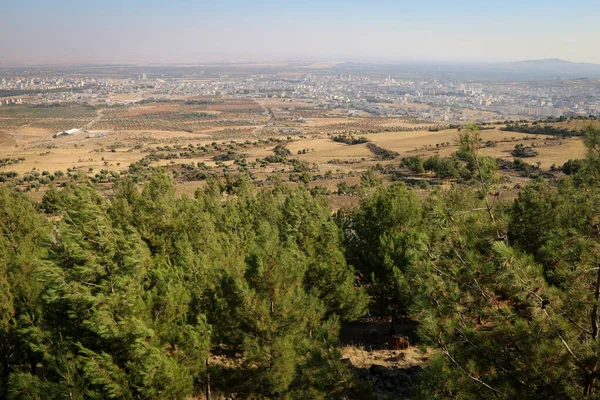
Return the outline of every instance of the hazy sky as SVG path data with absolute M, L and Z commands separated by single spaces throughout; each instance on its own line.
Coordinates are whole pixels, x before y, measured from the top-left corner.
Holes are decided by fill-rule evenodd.
M 261 0 L 205 0 L 133 1 L 2 0 L 0 7 L 0 62 L 185 62 L 196 62 L 219 59 L 279 59 L 302 58 L 329 60 L 363 60 L 508 61 L 545 58 L 560 58 L 572 61 L 600 63 L 598 47 L 600 40 L 600 8 L 597 0 L 562 1 L 548 0 L 388 0 L 347 0 L 343 1 L 313 0 Z

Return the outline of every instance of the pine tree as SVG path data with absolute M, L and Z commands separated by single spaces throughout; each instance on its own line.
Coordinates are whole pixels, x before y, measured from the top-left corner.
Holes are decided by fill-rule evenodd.
M 346 262 L 340 248 L 341 236 L 325 198 L 312 196 L 306 188 L 292 190 L 279 185 L 270 190 L 258 190 L 242 177 L 229 180 L 225 186 L 215 180 L 193 198 L 176 196 L 172 181 L 160 172 L 145 184 L 141 193 L 132 179 L 118 179 L 108 201 L 88 182 L 67 184 L 63 190 L 49 190 L 41 210 L 53 214 L 54 227 L 23 197 L 0 187 L 0 203 L 5 211 L 0 222 L 4 234 L 0 242 L 0 280 L 2 353 L 2 398 L 184 398 L 205 382 L 206 364 L 214 371 L 217 367 L 210 364 L 210 352 L 224 351 L 240 369 L 233 389 L 248 396 L 278 398 L 320 398 L 352 388 L 351 376 L 340 362 L 337 344 L 339 321 L 355 318 L 363 312 L 367 301 L 364 291 L 355 285 L 354 270 Z M 222 377 L 217 374 L 215 384 L 223 384 Z
M 400 313 L 405 313 L 410 303 L 410 284 L 406 277 L 419 258 L 425 255 L 424 241 L 425 237 L 421 231 L 423 221 L 421 207 L 415 195 L 403 185 L 394 185 L 380 188 L 361 200 L 359 209 L 346 215 L 342 212 L 338 214 L 338 221 L 345 234 L 346 255 L 348 259 L 364 277 L 363 282 L 369 285 L 371 294 L 377 301 L 378 311 L 384 315 L 395 316 Z
M 22 368 L 35 368 L 35 362 L 24 346 L 19 334 L 23 321 L 30 316 L 39 316 L 40 308 L 39 296 L 44 284 L 37 279 L 37 266 L 40 259 L 44 257 L 49 235 L 49 224 L 37 212 L 33 203 L 21 194 L 5 187 L 0 187 L 0 398 L 6 398 L 9 376 Z
M 504 210 L 494 222 L 482 220 L 479 213 L 466 213 L 442 222 L 453 235 L 444 235 L 448 240 L 431 242 L 432 253 L 431 262 L 423 264 L 416 303 L 421 317 L 420 336 L 438 345 L 443 354 L 424 374 L 420 388 L 420 398 L 466 397 L 471 398 L 580 398 L 596 396 L 600 366 L 598 337 L 600 282 L 598 221 L 600 193 L 594 180 L 586 178 L 565 179 L 554 189 L 545 181 L 535 182 L 522 190 L 512 207 Z M 508 220 L 508 244 L 493 233 L 496 228 L 504 226 L 503 218 Z M 587 160 L 593 164 L 593 153 Z
M 194 380 L 202 367 L 210 335 L 210 329 L 201 318 L 188 318 L 179 311 L 185 303 L 184 291 L 169 287 L 167 275 L 160 272 L 162 266 L 153 263 L 149 251 L 135 230 L 114 228 L 106 213 L 107 204 L 93 189 L 79 185 L 65 201 L 68 206 L 64 213 L 48 263 L 39 268 L 46 285 L 42 297 L 44 312 L 43 318 L 33 319 L 21 331 L 27 346 L 43 366 L 34 373 L 22 373 L 11 380 L 10 388 L 13 394 L 36 388 L 20 386 L 27 381 L 41 380 L 38 390 L 50 388 L 58 395 L 83 398 L 179 398 L 192 392 Z M 169 321 L 170 332 L 163 328 Z

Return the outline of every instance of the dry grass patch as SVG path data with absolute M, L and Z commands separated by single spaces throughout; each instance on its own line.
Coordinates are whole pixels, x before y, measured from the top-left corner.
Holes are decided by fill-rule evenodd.
M 456 130 L 445 130 L 437 132 L 424 131 L 402 132 L 389 132 L 367 135 L 365 135 L 369 140 L 377 145 L 386 149 L 398 152 L 402 154 L 411 151 L 423 148 L 425 146 L 434 146 L 442 143 L 449 142 L 453 144 L 457 141 L 458 133 Z
M 364 157 L 371 157 L 372 153 L 367 149 L 366 144 L 352 145 L 348 145 L 341 143 L 335 142 L 328 138 L 318 138 L 314 139 L 299 140 L 292 142 L 287 145 L 293 156 L 305 161 L 317 163 L 325 163 L 329 160 L 334 159 L 344 159 L 349 158 L 356 159 L 360 159 Z M 297 155 L 297 152 L 306 149 L 308 153 Z
M 536 144 L 535 150 L 538 152 L 538 156 L 525 158 L 523 160 L 530 164 L 535 164 L 540 161 L 540 168 L 547 170 L 553 165 L 560 166 L 570 159 L 577 159 L 584 158 L 586 153 L 585 147 L 581 138 L 569 138 L 558 141 L 548 141 L 549 145 L 544 145 L 542 141 L 528 141 L 504 143 L 500 143 L 495 147 L 485 148 L 481 150 L 484 155 L 496 158 L 501 158 L 513 161 L 514 157 L 511 153 L 517 143 L 523 144 L 530 147 L 532 143 Z
M 408 368 L 412 366 L 419 366 L 424 367 L 434 353 L 429 347 L 423 350 L 412 346 L 404 350 L 371 350 L 363 346 L 356 346 L 350 345 L 342 348 L 342 357 L 349 359 L 352 365 L 357 368 L 368 368 L 374 364 L 381 365 L 390 369 L 397 368 Z

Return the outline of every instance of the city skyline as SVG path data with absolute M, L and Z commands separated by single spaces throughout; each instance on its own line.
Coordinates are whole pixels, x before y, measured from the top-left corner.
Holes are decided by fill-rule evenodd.
M 300 3 L 266 0 L 249 3 L 231 0 L 214 4 L 176 0 L 167 4 L 157 1 L 104 2 L 101 9 L 74 1 L 45 2 L 31 0 L 4 5 L 5 22 L 0 28 L 0 64 L 53 63 L 189 63 L 219 60 L 262 60 L 309 59 L 331 61 L 395 61 L 504 62 L 524 60 L 558 58 L 575 62 L 600 63 L 600 55 L 589 50 L 600 35 L 600 29 L 593 23 L 598 15 L 591 1 L 581 1 L 576 9 L 563 2 L 534 0 L 526 3 L 511 0 L 498 4 L 483 4 L 473 1 L 451 4 L 436 0 L 415 4 L 403 1 L 376 1 L 367 3 L 359 1 L 308 1 Z

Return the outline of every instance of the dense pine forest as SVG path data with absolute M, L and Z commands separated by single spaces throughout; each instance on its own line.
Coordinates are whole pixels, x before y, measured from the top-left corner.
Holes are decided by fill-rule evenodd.
M 210 182 L 193 196 L 177 196 L 171 178 L 159 169 L 142 188 L 127 177 L 118 178 L 109 194 L 101 194 L 95 184 L 79 175 L 62 188 L 50 188 L 39 205 L 11 186 L 0 186 L 0 399 L 172 399 L 203 398 L 221 393 L 240 399 L 373 399 L 382 397 L 342 359 L 339 344 L 340 327 L 367 314 L 391 319 L 408 318 L 417 324 L 417 346 L 432 348 L 435 356 L 413 382 L 411 399 L 564 399 L 597 398 L 600 375 L 599 307 L 600 281 L 600 131 L 590 128 L 586 133 L 587 157 L 575 172 L 558 180 L 535 179 L 507 201 L 498 195 L 498 162 L 479 154 L 480 139 L 475 127 L 461 134 L 458 160 L 469 176 L 460 184 L 441 185 L 422 195 L 401 183 L 385 184 L 368 171 L 361 178 L 359 207 L 333 212 L 326 197 L 303 185 L 291 186 L 276 182 L 271 188 L 256 188 L 243 175 Z

